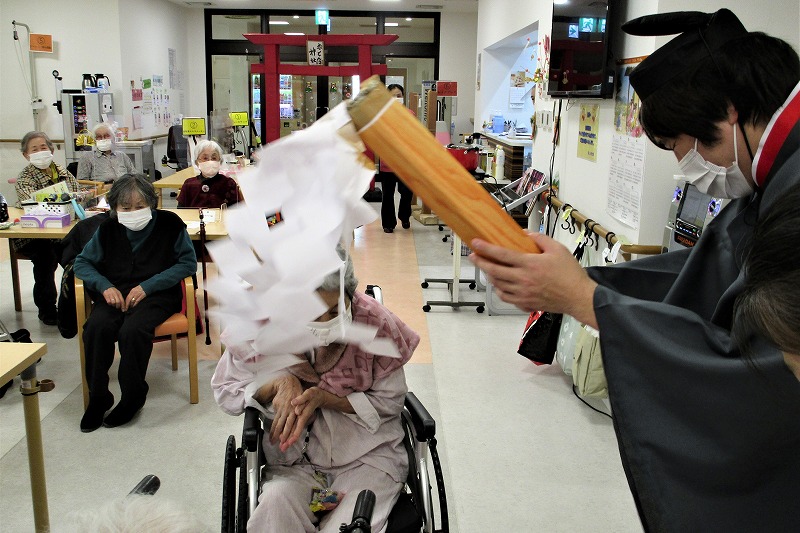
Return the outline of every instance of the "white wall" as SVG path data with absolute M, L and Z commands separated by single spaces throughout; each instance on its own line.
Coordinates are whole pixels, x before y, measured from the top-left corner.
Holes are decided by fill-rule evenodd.
M 454 141 L 458 141 L 458 133 L 471 133 L 475 131 L 473 123 L 475 104 L 475 89 L 476 71 L 475 58 L 473 52 L 477 44 L 477 13 L 446 13 L 442 13 L 440 32 L 440 46 L 439 79 L 458 82 L 458 114 L 453 120 L 455 124 L 455 134 Z
M 669 198 L 675 186 L 671 176 L 679 171 L 674 155 L 647 144 L 642 200 L 642 219 L 638 231 L 626 226 L 606 214 L 607 190 L 611 143 L 613 132 L 613 100 L 600 100 L 597 163 L 577 158 L 577 137 L 580 103 L 598 103 L 596 100 L 571 100 L 569 107 L 565 100 L 562 121 L 561 142 L 556 151 L 555 168 L 561 179 L 560 197 L 613 231 L 641 244 L 660 244 L 669 206 Z M 531 2 L 519 3 L 513 0 L 480 0 L 477 51 L 482 53 L 482 77 L 481 89 L 476 98 L 475 112 L 476 122 L 488 119 L 499 84 L 498 79 L 509 75 L 502 68 L 500 59 L 485 50 L 529 25 L 538 24 L 539 36 L 550 33 L 551 2 Z M 784 39 L 797 48 L 800 41 L 800 2 L 770 2 L 770 8 L 744 0 L 720 1 L 698 0 L 628 0 L 624 20 L 651 13 L 687 10 L 712 12 L 726 6 L 736 13 L 749 30 L 766 32 Z M 669 37 L 651 38 L 625 36 L 621 57 L 645 56 L 667 41 Z M 533 148 L 533 165 L 546 172 L 552 150 L 551 135 L 547 133 L 538 135 Z M 537 109 L 551 109 L 554 101 L 546 98 L 537 100 Z M 561 236 L 561 240 L 568 244 L 571 240 Z

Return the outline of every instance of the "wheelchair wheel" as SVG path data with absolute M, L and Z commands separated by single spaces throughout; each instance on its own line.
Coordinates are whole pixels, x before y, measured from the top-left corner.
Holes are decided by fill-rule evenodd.
M 247 462 L 246 457 L 243 453 L 238 459 L 239 477 L 238 493 L 236 529 L 237 533 L 246 533 L 247 525 L 249 518 L 248 491 L 247 476 Z
M 235 504 L 236 474 L 237 465 L 236 454 L 236 443 L 234 435 L 230 435 L 227 442 L 225 452 L 223 482 L 222 509 L 222 526 L 221 531 L 224 533 L 234 533 L 236 524 Z

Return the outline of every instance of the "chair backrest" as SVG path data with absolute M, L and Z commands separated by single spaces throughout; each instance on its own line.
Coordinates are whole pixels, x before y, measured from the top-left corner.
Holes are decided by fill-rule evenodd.
M 67 171 L 74 177 L 78 176 L 77 175 L 78 162 L 74 161 L 67 164 Z
M 169 163 L 177 164 L 177 170 L 188 168 L 189 161 L 188 150 L 188 143 L 186 139 L 183 135 L 182 125 L 175 125 L 170 127 L 168 131 L 167 150 L 167 159 Z

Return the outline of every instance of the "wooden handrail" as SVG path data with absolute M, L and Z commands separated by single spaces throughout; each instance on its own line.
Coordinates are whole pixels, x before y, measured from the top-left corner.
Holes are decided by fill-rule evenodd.
M 570 212 L 570 216 L 579 226 L 583 226 L 588 219 L 594 222 L 589 229 L 600 237 L 604 239 L 613 246 L 618 240 L 616 234 L 608 230 L 594 220 L 581 213 L 577 210 L 573 208 Z M 659 245 L 624 244 L 619 248 L 626 260 L 630 260 L 630 255 L 657 255 L 663 253 L 663 247 Z M 567 203 L 554 196 L 544 193 L 542 198 L 557 209 L 561 209 L 565 205 L 573 207 Z

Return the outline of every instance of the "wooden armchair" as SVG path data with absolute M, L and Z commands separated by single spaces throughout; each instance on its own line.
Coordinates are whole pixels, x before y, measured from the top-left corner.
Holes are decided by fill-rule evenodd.
M 170 336 L 172 359 L 172 370 L 176 371 L 178 367 L 177 352 L 177 334 L 187 334 L 190 387 L 190 403 L 195 404 L 199 403 L 198 382 L 198 367 L 196 337 L 195 288 L 191 275 L 182 281 L 185 288 L 184 300 L 186 313 L 175 313 L 155 329 L 155 337 Z M 75 277 L 75 292 L 79 348 L 84 408 L 88 407 L 89 395 L 85 372 L 85 353 L 82 335 L 85 322 L 92 309 L 92 303 L 81 279 Z

